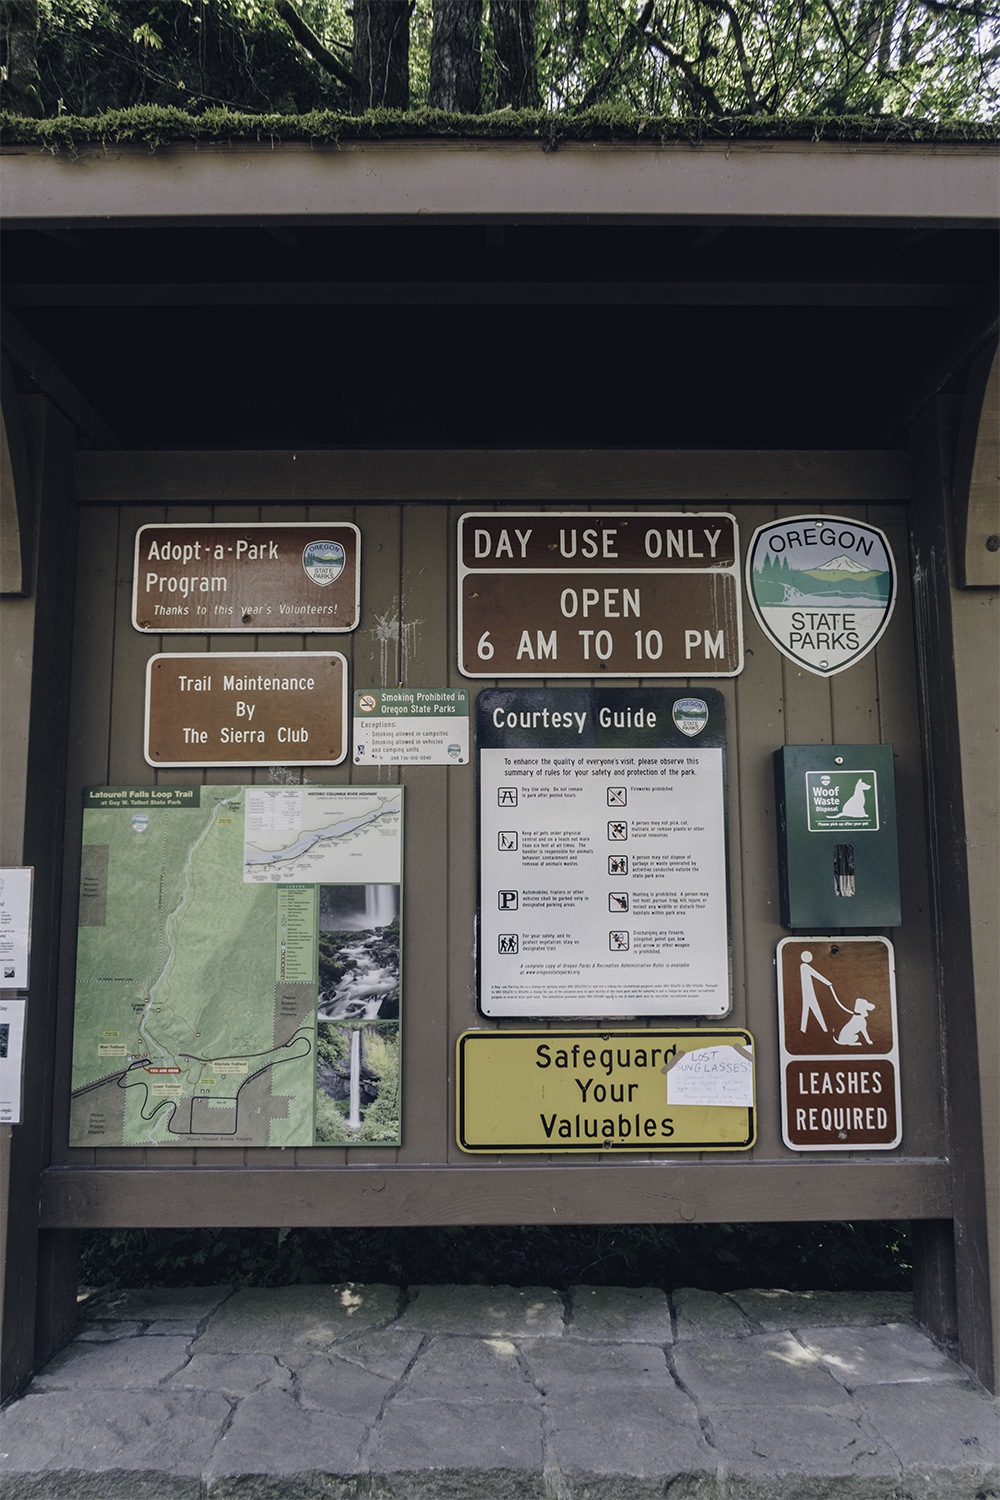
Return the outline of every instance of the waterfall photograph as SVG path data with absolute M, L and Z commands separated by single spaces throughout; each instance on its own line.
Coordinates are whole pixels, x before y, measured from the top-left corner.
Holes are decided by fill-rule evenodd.
M 401 1140 L 399 1030 L 397 1022 L 340 1023 L 320 1020 L 317 1031 L 316 1099 L 314 1141 L 316 1145 L 399 1145 Z
M 319 888 L 318 1020 L 398 1020 L 400 1012 L 400 886 L 381 883 L 356 885 L 324 885 Z

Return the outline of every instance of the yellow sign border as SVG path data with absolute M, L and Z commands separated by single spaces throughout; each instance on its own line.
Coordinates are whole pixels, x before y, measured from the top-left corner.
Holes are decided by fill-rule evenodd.
M 595 1028 L 494 1030 L 479 1029 L 463 1032 L 456 1042 L 456 1138 L 461 1151 L 474 1155 L 630 1154 L 662 1154 L 746 1151 L 756 1142 L 756 1072 L 752 1071 L 753 1105 L 662 1104 L 670 1115 L 641 1116 L 649 1106 L 648 1096 L 637 1109 L 634 1097 L 637 1081 L 616 1082 L 617 1094 L 610 1087 L 615 1065 L 628 1046 L 644 1053 L 674 1049 L 674 1057 L 720 1045 L 737 1046 L 755 1062 L 755 1043 L 751 1032 L 742 1028 L 600 1030 Z M 539 1109 L 538 1139 L 522 1128 L 503 1133 L 501 1109 L 507 1107 L 514 1091 L 493 1064 L 483 1086 L 484 1042 L 493 1050 L 516 1040 L 545 1046 L 555 1072 L 545 1065 L 546 1083 L 571 1074 L 582 1096 L 574 1112 L 560 1114 L 550 1098 L 551 1124 L 543 1125 L 544 1111 Z M 743 1116 L 745 1128 L 736 1139 L 720 1140 L 710 1127 L 721 1117 Z M 677 1117 L 686 1117 L 685 1129 L 697 1131 L 697 1139 L 656 1138 Z M 594 1080 L 606 1085 L 598 1100 L 588 1100 Z M 641 1139 L 619 1138 L 625 1120 Z M 591 1085 L 574 1070 L 591 1070 Z M 601 1058 L 608 1050 L 616 1052 L 614 1061 Z M 587 1130 L 584 1121 L 596 1124 L 597 1134 Z M 655 1066 L 655 1061 L 641 1064 L 643 1072 Z M 651 1071 L 646 1073 L 647 1088 L 654 1081 Z M 605 1133 L 607 1125 L 617 1123 L 619 1129 Z M 594 1111 L 599 1103 L 604 1105 L 603 1117 Z M 469 1061 L 477 1050 L 481 1059 L 474 1064 Z M 484 1087 L 490 1092 L 484 1104 Z M 668 1069 L 656 1067 L 657 1075 Z

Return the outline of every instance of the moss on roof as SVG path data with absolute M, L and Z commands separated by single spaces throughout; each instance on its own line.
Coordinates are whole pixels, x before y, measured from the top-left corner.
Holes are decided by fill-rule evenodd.
M 300 115 L 239 113 L 220 109 L 194 114 L 170 107 L 137 106 L 90 117 L 63 116 L 39 120 L 0 112 L 0 142 L 9 145 L 36 145 L 56 152 L 87 144 L 158 146 L 171 143 L 296 141 L 325 144 L 364 140 L 432 139 L 507 141 L 535 141 L 549 150 L 573 141 L 674 142 L 801 140 L 865 143 L 992 143 L 999 130 L 993 122 L 847 116 L 786 119 L 739 116 L 709 119 L 643 116 L 619 107 L 599 107 L 573 114 L 505 110 L 481 115 L 457 115 L 426 109 L 407 111 L 374 110 L 356 116 L 323 110 Z

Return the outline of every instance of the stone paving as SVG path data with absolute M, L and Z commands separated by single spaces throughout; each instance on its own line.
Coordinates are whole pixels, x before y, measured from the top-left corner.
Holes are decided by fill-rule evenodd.
M 1000 1407 L 916 1326 L 905 1295 L 748 1291 L 719 1295 L 702 1291 L 579 1287 L 565 1295 L 546 1288 L 345 1285 L 233 1291 L 228 1288 L 119 1292 L 86 1303 L 78 1334 L 3 1413 L 0 1440 L 4 1500 L 437 1500 L 1000 1500 Z

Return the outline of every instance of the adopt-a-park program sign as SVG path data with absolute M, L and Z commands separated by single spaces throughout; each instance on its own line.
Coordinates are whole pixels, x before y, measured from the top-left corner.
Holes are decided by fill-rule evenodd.
M 483 690 L 477 704 L 480 807 L 479 1007 L 484 1016 L 534 1018 L 722 1017 L 731 1007 L 727 864 L 724 700 L 718 690 L 649 688 L 532 688 Z

